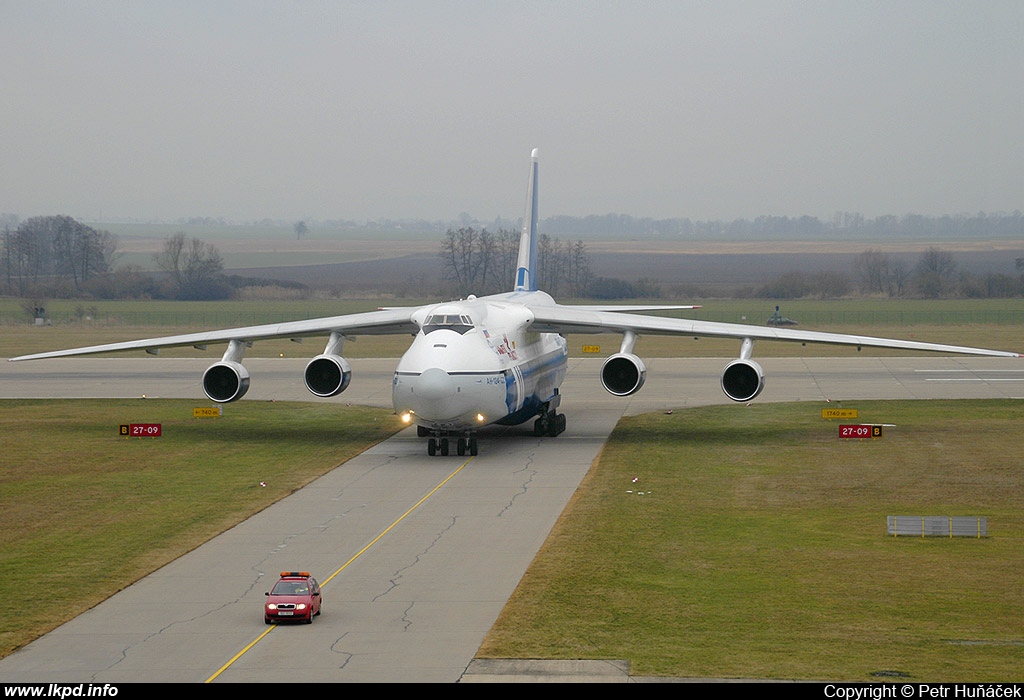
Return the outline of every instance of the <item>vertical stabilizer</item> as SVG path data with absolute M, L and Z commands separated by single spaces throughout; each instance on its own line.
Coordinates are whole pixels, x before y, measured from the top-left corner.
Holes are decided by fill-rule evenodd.
M 535 148 L 531 154 L 531 167 L 528 185 L 527 198 L 518 258 L 514 291 L 537 291 L 537 286 L 537 233 L 538 199 L 537 185 L 538 169 L 538 157 L 539 149 Z

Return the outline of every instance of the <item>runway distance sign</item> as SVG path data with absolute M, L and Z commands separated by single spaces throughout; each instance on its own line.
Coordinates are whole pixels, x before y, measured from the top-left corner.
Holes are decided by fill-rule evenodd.
M 193 417 L 197 418 L 220 417 L 222 414 L 222 409 L 219 407 L 197 407 L 193 408 Z
M 879 425 L 867 425 L 839 425 L 839 438 L 865 438 L 870 439 L 883 437 L 883 426 Z
M 822 419 L 856 419 L 858 416 L 858 409 L 826 408 L 821 410 Z
M 162 436 L 162 424 L 156 423 L 144 423 L 140 424 L 121 424 L 119 430 L 121 436 L 130 437 L 158 437 Z

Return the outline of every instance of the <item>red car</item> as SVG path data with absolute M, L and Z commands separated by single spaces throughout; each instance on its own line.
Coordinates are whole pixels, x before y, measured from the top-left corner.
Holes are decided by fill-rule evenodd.
M 309 572 L 301 571 L 284 572 L 280 573 L 280 578 L 271 591 L 267 593 L 264 616 L 266 625 L 284 621 L 301 620 L 308 624 L 312 623 L 313 617 L 321 614 L 322 599 L 319 585 Z

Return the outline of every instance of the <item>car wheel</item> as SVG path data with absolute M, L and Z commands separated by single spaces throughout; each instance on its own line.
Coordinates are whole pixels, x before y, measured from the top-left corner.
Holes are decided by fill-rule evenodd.
M 265 624 L 269 624 L 268 625 L 272 624 L 272 620 L 269 618 L 265 617 Z

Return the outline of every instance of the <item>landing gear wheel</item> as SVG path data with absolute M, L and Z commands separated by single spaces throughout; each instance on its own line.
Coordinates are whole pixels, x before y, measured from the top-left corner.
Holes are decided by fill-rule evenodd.
M 435 456 L 437 452 L 437 442 L 435 438 L 431 437 L 428 441 L 427 451 L 429 456 Z
M 551 414 L 550 418 L 548 422 L 548 430 L 547 435 L 550 437 L 556 437 L 559 433 L 558 427 L 559 425 L 559 416 L 555 414 Z
M 471 456 L 477 456 L 478 450 L 477 439 L 474 437 L 470 437 L 468 440 L 468 445 L 469 451 Z
M 449 453 L 449 440 L 446 438 L 440 438 L 440 451 L 442 456 L 447 456 Z
M 460 437 L 457 441 L 457 455 L 461 457 L 461 456 L 465 456 L 466 452 L 467 442 L 465 438 Z
M 537 436 L 543 436 L 554 437 L 565 431 L 567 422 L 564 414 L 559 414 L 554 411 L 549 411 L 537 419 L 534 425 L 534 434 Z

